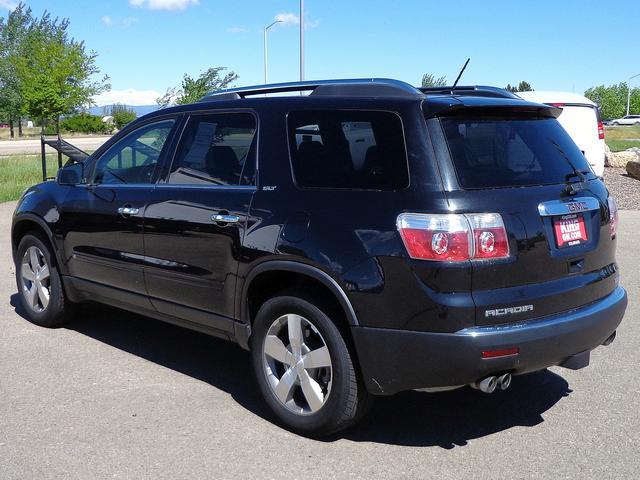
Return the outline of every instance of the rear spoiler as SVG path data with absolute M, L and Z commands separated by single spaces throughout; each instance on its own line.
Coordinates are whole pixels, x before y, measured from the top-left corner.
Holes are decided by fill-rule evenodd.
M 522 115 L 526 115 L 550 118 L 556 118 L 562 113 L 562 109 L 554 106 L 523 101 L 518 99 L 494 98 L 486 98 L 478 97 L 462 99 L 442 97 L 434 101 L 434 99 L 424 101 L 422 106 L 426 118 L 441 116 L 448 116 L 459 115 L 467 113 L 477 116 L 504 116 L 505 114 Z

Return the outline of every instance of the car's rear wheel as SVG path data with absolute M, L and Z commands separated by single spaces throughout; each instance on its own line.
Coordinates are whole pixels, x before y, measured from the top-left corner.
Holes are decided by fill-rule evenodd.
M 16 278 L 20 301 L 27 318 L 32 322 L 38 325 L 48 327 L 56 327 L 69 321 L 72 317 L 71 306 L 65 298 L 60 276 L 49 246 L 38 234 L 27 234 L 20 241 L 16 258 Z
M 281 422 L 288 428 L 305 435 L 318 436 L 327 435 L 347 428 L 359 419 L 365 412 L 370 401 L 369 395 L 359 380 L 350 352 L 338 328 L 323 310 L 308 300 L 295 295 L 285 295 L 270 299 L 261 307 L 255 319 L 251 345 L 253 364 L 259 386 L 264 399 Z

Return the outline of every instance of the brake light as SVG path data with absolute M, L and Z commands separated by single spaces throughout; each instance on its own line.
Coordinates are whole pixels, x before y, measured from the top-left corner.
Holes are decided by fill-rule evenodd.
M 508 239 L 502 218 L 499 214 L 493 213 L 471 214 L 425 214 L 403 213 L 398 216 L 397 227 L 407 251 L 411 258 L 417 259 L 441 261 L 464 261 L 472 259 L 487 259 L 504 258 L 509 256 Z
M 420 259 L 443 261 L 458 261 L 469 260 L 471 251 L 470 246 L 469 226 L 464 216 L 452 214 L 436 214 L 432 215 L 422 214 L 400 214 L 397 220 L 397 226 L 409 255 L 413 258 Z
M 608 198 L 609 218 L 611 238 L 614 239 L 617 233 L 618 223 L 619 218 L 617 205 L 614 198 L 610 195 Z
M 550 103 L 549 105 L 559 108 L 564 108 L 565 104 L 563 103 Z
M 598 124 L 598 139 L 602 140 L 605 139 L 605 132 L 604 125 L 602 121 L 599 121 Z

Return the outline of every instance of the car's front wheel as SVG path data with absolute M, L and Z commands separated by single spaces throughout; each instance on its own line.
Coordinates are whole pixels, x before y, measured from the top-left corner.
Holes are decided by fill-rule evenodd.
M 19 243 L 16 259 L 16 278 L 20 301 L 27 318 L 35 324 L 47 327 L 55 327 L 68 322 L 71 318 L 71 306 L 65 297 L 60 276 L 50 248 L 46 242 L 37 234 L 26 234 Z
M 345 429 L 357 421 L 365 412 L 370 401 L 368 393 L 360 382 L 349 350 L 338 328 L 323 310 L 310 301 L 297 295 L 283 295 L 271 299 L 263 304 L 256 316 L 251 341 L 253 364 L 259 386 L 264 399 L 281 422 L 287 427 L 301 434 L 315 436 L 327 435 Z

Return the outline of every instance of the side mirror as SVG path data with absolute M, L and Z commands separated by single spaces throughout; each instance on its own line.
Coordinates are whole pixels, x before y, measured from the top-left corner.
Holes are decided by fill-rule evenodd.
M 84 173 L 84 163 L 76 163 L 69 165 L 65 166 L 59 169 L 56 178 L 56 182 L 60 185 L 77 185 L 83 183 Z

